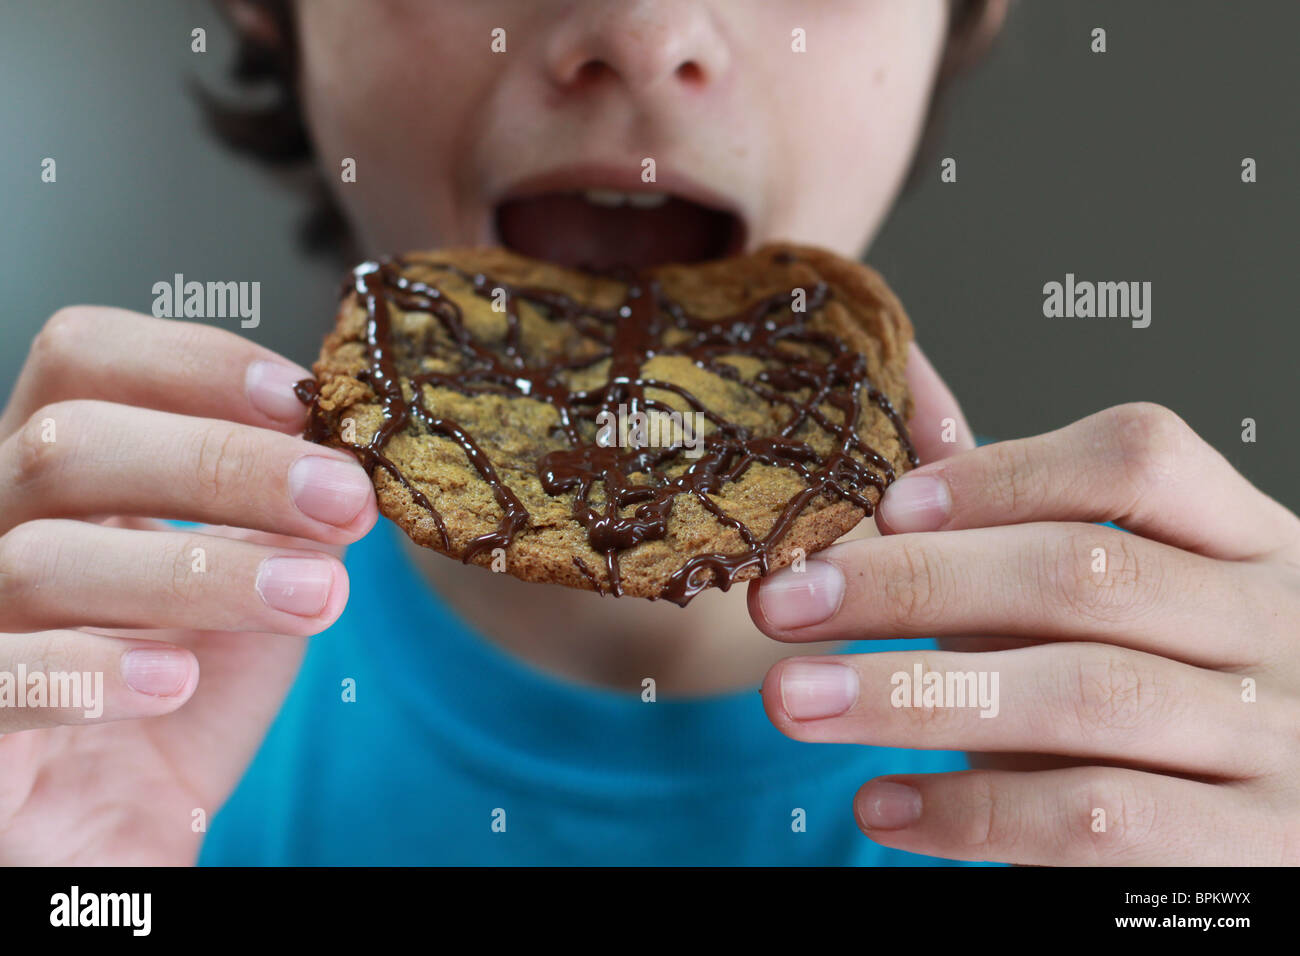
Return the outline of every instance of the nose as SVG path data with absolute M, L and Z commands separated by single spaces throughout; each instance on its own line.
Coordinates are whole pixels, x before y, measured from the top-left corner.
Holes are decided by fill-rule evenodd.
M 706 3 L 695 0 L 596 0 L 575 4 L 556 28 L 547 49 L 547 66 L 553 82 L 563 90 L 574 92 L 620 83 L 635 95 L 667 89 L 702 89 L 717 81 L 729 65 L 729 52 Z

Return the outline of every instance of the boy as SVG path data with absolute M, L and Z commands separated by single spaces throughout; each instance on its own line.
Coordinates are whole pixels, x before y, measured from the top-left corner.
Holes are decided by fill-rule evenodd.
M 302 410 L 289 389 L 306 371 L 220 330 L 82 306 L 56 314 L 39 337 L 3 417 L 0 565 L 6 587 L 0 667 L 104 672 L 104 727 L 75 711 L 0 710 L 0 858 L 7 862 L 189 862 L 242 863 L 918 863 L 934 858 L 1035 863 L 1296 862 L 1300 835 L 1295 793 L 1300 521 L 1247 483 L 1170 412 L 1141 404 L 1110 409 L 1047 435 L 975 449 L 956 402 L 918 349 L 911 355 L 912 433 L 925 466 L 890 487 L 875 521 L 793 571 L 679 608 L 522 583 L 419 551 L 377 517 L 369 479 L 349 456 L 300 441 Z M 310 141 L 358 249 L 372 253 L 492 241 L 566 264 L 605 254 L 633 263 L 709 257 L 779 237 L 858 255 L 883 219 L 908 169 L 952 30 L 975 37 L 996 23 L 999 5 L 929 2 L 450 2 L 317 0 L 292 5 L 233 0 L 229 6 L 266 68 L 293 82 L 276 121 L 302 119 L 281 145 L 288 154 Z M 999 711 L 892 706 L 891 677 L 913 671 L 999 674 Z M 637 206 L 667 203 L 678 227 L 648 234 Z M 935 637 L 946 650 L 886 649 L 879 639 Z M 335 181 L 344 158 L 356 160 L 356 182 Z M 1256 703 L 1240 702 L 1243 676 L 1258 685 Z M 179 532 L 155 516 L 211 524 Z M 639 179 L 646 156 L 657 164 L 652 187 Z M 1109 573 L 1092 571 L 1096 547 L 1108 554 Z M 1098 807 L 1109 814 L 1104 833 L 1089 826 Z M 206 841 L 194 821 L 215 817 Z

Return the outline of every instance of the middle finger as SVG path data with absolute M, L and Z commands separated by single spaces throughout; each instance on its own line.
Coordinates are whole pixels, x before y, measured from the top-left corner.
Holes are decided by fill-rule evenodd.
M 750 587 L 750 612 L 761 630 L 775 639 L 795 642 L 858 639 L 992 635 L 1017 638 L 1103 641 L 1158 653 L 1203 666 L 1226 667 L 1256 664 L 1267 651 L 1281 594 L 1264 594 L 1266 575 L 1257 566 L 1218 561 L 1107 527 L 1085 524 L 1039 523 L 922 534 L 904 534 L 846 542 L 829 548 L 808 559 L 802 571 L 787 567 Z M 1259 600 L 1242 598 L 1258 592 Z

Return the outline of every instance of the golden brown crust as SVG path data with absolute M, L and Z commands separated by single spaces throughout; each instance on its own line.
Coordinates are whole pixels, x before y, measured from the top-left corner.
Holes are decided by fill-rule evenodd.
M 767 296 L 827 284 L 831 297 L 807 317 L 808 326 L 835 337 L 866 358 L 868 378 L 905 418 L 912 411 L 905 383 L 905 363 L 913 329 L 896 297 L 872 269 L 815 248 L 775 243 L 746 256 L 702 264 L 663 267 L 650 272 L 665 293 L 701 320 L 726 317 Z M 423 385 L 425 407 L 462 425 L 492 461 L 501 480 L 528 510 L 529 522 L 495 558 L 516 578 L 607 591 L 613 582 L 604 556 L 592 548 L 586 528 L 573 517 L 573 493 L 547 495 L 538 476 L 538 462 L 546 453 L 567 446 L 552 405 L 519 395 L 473 393 Z M 376 467 L 373 473 L 380 509 L 417 543 L 463 560 L 472 541 L 499 528 L 504 515 L 499 500 L 457 442 L 416 425 L 394 435 L 382 450 L 405 480 Z M 433 267 L 444 263 L 513 287 L 554 290 L 596 309 L 617 309 L 628 290 L 624 283 L 531 260 L 496 247 L 415 253 L 403 258 L 403 275 L 434 284 L 461 309 L 465 327 L 478 342 L 499 353 L 507 336 L 507 319 L 466 281 Z M 384 422 L 384 411 L 369 378 L 365 307 L 353 291 L 341 303 L 335 330 L 326 338 L 316 372 L 318 414 L 330 444 L 347 446 L 341 436 L 350 419 L 356 444 L 366 444 Z M 699 554 L 738 554 L 748 548 L 740 533 L 689 494 L 674 498 L 665 536 L 619 551 L 620 583 L 624 594 L 655 598 L 687 560 Z M 761 435 L 774 432 L 789 409 L 756 399 L 753 392 L 680 356 L 656 355 L 642 365 L 642 375 L 685 387 L 707 407 Z M 789 468 L 757 464 L 709 497 L 715 505 L 760 536 L 772 527 L 785 504 L 807 485 Z M 865 514 L 857 504 L 814 497 L 770 552 L 769 569 L 784 567 L 799 551 L 812 554 L 852 529 Z M 390 303 L 394 341 L 404 352 L 403 387 L 408 400 L 414 393 L 408 376 L 428 370 L 457 374 L 455 351 L 440 324 L 427 313 L 405 312 Z M 536 308 L 519 304 L 520 351 L 528 362 L 578 354 L 587 343 L 569 323 L 552 321 Z M 856 434 L 900 474 L 909 467 L 908 448 L 887 415 L 875 403 L 863 401 Z M 739 346 L 731 356 L 744 377 L 753 375 Z M 495 553 L 481 549 L 469 562 L 491 567 Z M 411 487 L 421 492 L 437 513 L 437 517 L 415 500 Z M 881 492 L 869 486 L 861 494 L 874 505 Z M 733 580 L 753 578 L 759 569 L 747 566 Z M 575 379 L 570 386 L 588 388 L 598 382 Z M 670 392 L 657 394 L 668 405 L 678 401 Z M 806 439 L 821 441 L 814 428 Z

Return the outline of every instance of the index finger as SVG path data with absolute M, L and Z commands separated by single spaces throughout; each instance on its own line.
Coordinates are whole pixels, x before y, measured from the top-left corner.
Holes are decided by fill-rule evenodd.
M 206 418 L 217 418 L 293 434 L 302 430 L 307 410 L 292 392 L 294 383 L 311 375 L 306 369 L 230 331 L 196 323 L 154 318 L 111 307 L 75 306 L 58 311 L 37 335 L 0 424 L 0 439 L 9 435 L 40 407 L 65 400 L 94 399 Z
M 1251 484 L 1225 459 L 1170 410 L 1144 402 L 1109 408 L 1051 433 L 989 445 L 923 466 L 899 478 L 886 491 L 877 512 L 877 524 L 886 533 L 946 531 L 1038 522 L 1110 522 L 1149 538 L 1210 557 L 1238 561 L 1294 545 L 1300 537 L 1300 520 Z

